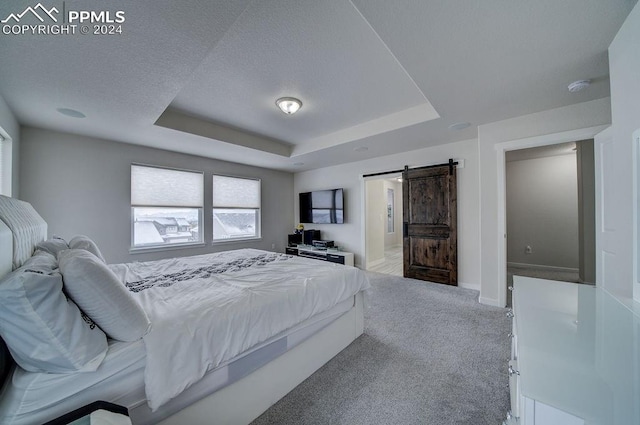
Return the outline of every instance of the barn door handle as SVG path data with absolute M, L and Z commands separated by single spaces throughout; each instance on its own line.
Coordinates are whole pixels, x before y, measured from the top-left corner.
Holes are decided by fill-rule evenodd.
M 408 237 L 408 222 L 403 222 L 403 236 L 404 238 Z

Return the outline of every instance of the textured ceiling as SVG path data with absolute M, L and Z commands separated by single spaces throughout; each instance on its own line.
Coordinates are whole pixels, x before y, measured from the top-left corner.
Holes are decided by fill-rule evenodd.
M 477 137 L 477 125 L 609 96 L 607 47 L 637 0 L 538 0 L 534 2 L 446 0 L 384 0 L 160 1 L 65 1 L 65 9 L 125 11 L 122 35 L 0 35 L 0 93 L 23 124 L 291 171 L 315 168 Z M 297 96 L 305 103 L 298 114 L 286 117 L 273 104 L 279 96 Z M 0 19 L 19 12 L 38 2 L 5 1 L 0 4 Z M 592 79 L 590 89 L 570 94 L 565 87 L 576 79 Z M 88 118 L 74 119 L 55 112 L 58 107 L 81 110 Z M 454 132 L 447 127 L 457 122 L 470 122 L 470 128 Z M 63 1 L 45 3 L 62 9 Z

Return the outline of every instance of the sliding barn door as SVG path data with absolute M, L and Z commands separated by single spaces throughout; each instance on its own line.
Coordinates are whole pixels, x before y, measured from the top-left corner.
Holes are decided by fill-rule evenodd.
M 404 273 L 405 277 L 452 285 L 457 285 L 457 210 L 456 201 L 457 197 L 456 168 L 454 164 L 410 169 L 406 167 L 403 176 L 403 243 Z

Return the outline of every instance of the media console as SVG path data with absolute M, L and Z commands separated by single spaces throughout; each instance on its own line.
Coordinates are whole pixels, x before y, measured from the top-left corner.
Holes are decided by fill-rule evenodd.
M 286 247 L 285 250 L 286 254 L 321 260 L 345 265 L 354 266 L 354 253 L 346 252 L 330 249 L 322 249 L 307 245 L 299 245 L 296 247 Z

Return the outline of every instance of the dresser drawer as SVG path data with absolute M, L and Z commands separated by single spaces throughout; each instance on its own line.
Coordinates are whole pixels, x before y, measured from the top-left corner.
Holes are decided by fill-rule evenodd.
M 327 253 L 326 257 L 327 261 L 328 261 L 341 264 L 345 264 L 345 257 L 341 255 L 331 254 L 333 253 Z

